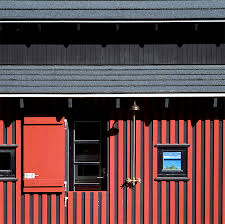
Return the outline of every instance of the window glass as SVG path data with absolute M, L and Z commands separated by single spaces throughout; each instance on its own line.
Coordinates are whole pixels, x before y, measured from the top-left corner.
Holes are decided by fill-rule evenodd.
M 100 144 L 76 144 L 75 147 L 75 161 L 78 162 L 95 162 L 100 161 Z
M 1 152 L 0 155 L 0 170 L 10 170 L 11 168 L 11 154 L 8 152 Z
M 100 140 L 100 122 L 98 121 L 77 121 L 75 124 L 75 139 L 76 141 L 83 140 Z
M 163 169 L 166 170 L 181 170 L 181 152 L 163 152 Z
M 4 149 L 0 149 L 0 176 L 3 177 L 15 177 L 15 160 L 16 162 L 15 157 L 16 153 L 15 152 L 15 148 L 11 149 L 5 148 Z
M 95 176 L 97 177 L 99 173 L 99 166 L 97 165 L 79 165 L 78 168 L 78 176 Z
M 70 132 L 73 133 L 71 145 L 72 145 L 71 150 L 70 159 L 71 157 L 71 168 L 70 177 L 71 175 L 70 184 L 70 190 L 107 190 L 107 134 L 106 121 L 74 121 L 74 129 Z

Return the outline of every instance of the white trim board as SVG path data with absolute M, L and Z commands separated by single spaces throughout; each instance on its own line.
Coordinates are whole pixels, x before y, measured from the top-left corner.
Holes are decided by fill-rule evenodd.
M 134 23 L 132 24 L 139 23 L 225 23 L 225 19 L 216 19 L 212 20 L 206 19 L 208 20 L 201 19 L 203 20 L 199 20 L 193 19 L 195 20 L 0 20 L 0 23 L 80 23 L 78 24 L 85 23 L 111 23 L 115 24 L 120 23 Z
M 130 93 L 132 94 L 0 94 L 0 98 L 165 98 L 163 97 L 170 98 L 190 98 L 209 97 L 213 98 L 214 97 L 225 97 L 225 93 L 166 93 L 146 94 L 134 94 Z

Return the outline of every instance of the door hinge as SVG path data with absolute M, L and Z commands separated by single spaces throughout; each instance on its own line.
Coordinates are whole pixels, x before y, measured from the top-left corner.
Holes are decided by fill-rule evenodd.
M 64 123 L 66 131 L 68 128 L 68 123 L 67 119 L 64 119 Z
M 67 195 L 64 199 L 64 205 L 66 208 L 68 203 L 68 199 Z
M 69 190 L 67 188 L 67 181 L 64 181 L 64 185 L 65 191 Z

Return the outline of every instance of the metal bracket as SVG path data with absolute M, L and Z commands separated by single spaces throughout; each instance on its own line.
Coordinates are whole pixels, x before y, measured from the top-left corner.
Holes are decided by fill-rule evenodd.
M 120 98 L 116 98 L 116 109 L 120 109 Z
M 68 123 L 67 119 L 64 119 L 64 123 L 66 131 L 68 128 Z
M 20 98 L 20 109 L 24 109 L 24 99 L 22 98 Z
M 218 106 L 218 98 L 214 98 L 213 101 L 213 108 L 217 108 Z
M 71 109 L 73 108 L 73 102 L 72 98 L 68 98 L 68 108 Z
M 67 181 L 64 181 L 64 186 L 66 192 L 67 190 Z
M 165 98 L 165 108 L 168 109 L 169 107 L 169 98 Z
M 64 200 L 64 206 L 67 207 L 68 201 L 68 197 L 65 197 Z
M 134 187 L 137 183 L 141 183 L 141 178 L 132 179 L 128 178 L 127 177 L 126 182 L 127 186 L 132 187 Z

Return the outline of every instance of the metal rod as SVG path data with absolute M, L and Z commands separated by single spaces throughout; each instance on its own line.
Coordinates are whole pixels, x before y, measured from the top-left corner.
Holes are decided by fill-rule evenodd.
M 131 187 L 134 187 L 136 184 L 141 182 L 141 179 L 139 178 L 136 179 L 136 112 L 140 110 L 140 107 L 137 105 L 135 99 L 133 104 L 130 109 L 132 112 L 132 135 L 131 152 L 131 168 L 130 166 L 131 173 L 131 177 L 126 179 L 126 184 Z
M 131 174 L 132 180 L 135 180 L 136 178 L 135 172 L 136 170 L 136 117 L 135 112 L 134 110 L 133 114 L 132 135 L 132 165 Z

